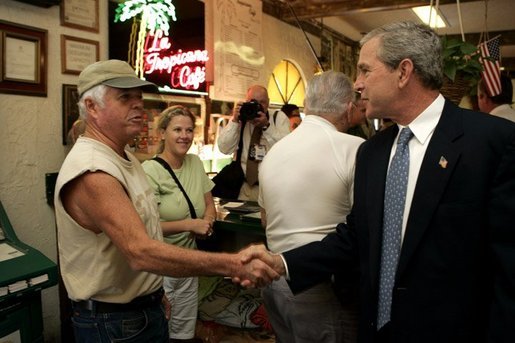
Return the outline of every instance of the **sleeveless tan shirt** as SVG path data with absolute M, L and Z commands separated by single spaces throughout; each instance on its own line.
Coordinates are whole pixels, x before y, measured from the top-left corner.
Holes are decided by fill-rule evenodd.
M 63 163 L 57 179 L 54 199 L 58 232 L 60 270 L 70 299 L 77 301 L 89 299 L 114 303 L 126 303 L 139 296 L 152 293 L 162 286 L 162 277 L 151 273 L 132 270 L 124 256 L 105 233 L 97 234 L 80 226 L 64 209 L 59 194 L 64 185 L 86 172 L 102 171 L 115 177 L 124 187 L 146 228 L 149 236 L 153 239 L 162 241 L 163 237 L 159 222 L 159 214 L 154 194 L 147 181 L 146 176 L 139 162 L 130 152 L 126 151 L 129 160 L 125 160 L 106 145 L 96 140 L 81 137 L 77 141 Z

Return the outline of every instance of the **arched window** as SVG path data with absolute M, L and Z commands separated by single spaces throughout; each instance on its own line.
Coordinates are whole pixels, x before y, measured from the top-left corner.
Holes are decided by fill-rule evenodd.
M 293 104 L 303 108 L 305 93 L 305 84 L 299 69 L 290 61 L 286 60 L 282 60 L 274 69 L 268 83 L 268 88 L 267 86 L 271 104 L 282 105 L 286 103 Z

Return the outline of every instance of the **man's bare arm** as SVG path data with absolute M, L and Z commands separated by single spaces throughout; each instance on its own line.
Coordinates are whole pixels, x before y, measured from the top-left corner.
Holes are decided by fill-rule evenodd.
M 236 276 L 249 280 L 247 286 L 260 285 L 278 277 L 277 273 L 265 263 L 259 262 L 248 264 L 244 264 L 239 254 L 211 253 L 182 248 L 155 240 L 148 236 L 146 229 L 123 186 L 112 176 L 103 172 L 95 172 L 82 175 L 63 188 L 60 195 L 66 210 L 70 216 L 82 226 L 96 234 L 106 234 L 127 259 L 131 268 L 163 275 L 182 277 L 201 275 L 211 275 Z

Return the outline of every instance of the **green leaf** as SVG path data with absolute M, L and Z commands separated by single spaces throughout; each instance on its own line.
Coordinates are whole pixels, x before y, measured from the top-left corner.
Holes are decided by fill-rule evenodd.
M 455 38 L 447 40 L 446 49 L 451 49 L 458 48 L 462 46 L 463 42 L 457 39 L 453 39 Z
M 455 63 L 449 63 L 445 64 L 443 69 L 444 75 L 448 77 L 451 81 L 454 81 L 456 76 L 457 66 Z
M 465 42 L 464 41 L 460 48 L 462 53 L 465 55 L 470 55 L 476 52 L 477 52 L 478 48 L 475 45 Z

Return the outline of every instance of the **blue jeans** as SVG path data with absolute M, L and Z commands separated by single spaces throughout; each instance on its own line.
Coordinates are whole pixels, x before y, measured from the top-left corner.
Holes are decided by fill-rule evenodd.
M 157 304 L 153 306 L 144 308 L 137 311 L 105 313 L 96 313 L 93 311 L 77 308 L 73 308 L 72 320 L 75 338 L 76 343 L 94 343 L 129 342 L 140 343 L 145 342 L 160 343 L 168 343 L 169 339 L 168 330 L 168 324 L 166 320 L 164 308 L 162 304 Z

